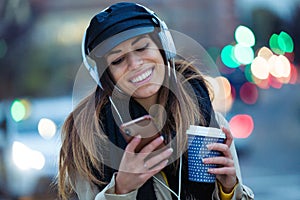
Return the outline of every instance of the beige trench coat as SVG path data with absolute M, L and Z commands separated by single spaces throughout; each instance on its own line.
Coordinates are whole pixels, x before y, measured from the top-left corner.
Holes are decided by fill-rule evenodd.
M 90 185 L 88 181 L 85 180 L 81 177 L 75 175 L 73 179 L 73 184 L 72 185 L 77 194 L 78 198 L 81 200 L 135 200 L 137 195 L 137 190 L 131 192 L 127 194 L 119 195 L 115 194 L 114 188 L 115 184 L 115 174 L 112 178 L 110 182 L 102 191 L 98 191 L 97 187 L 94 185 Z M 250 200 L 254 199 L 254 194 L 250 188 L 244 185 L 243 185 L 237 154 L 235 147 L 234 142 L 233 142 L 230 148 L 233 158 L 235 164 L 236 172 L 238 179 L 238 185 L 237 185 L 233 195 L 232 200 Z M 171 200 L 171 194 L 169 190 L 164 186 L 160 182 L 166 183 L 164 179 L 160 173 L 155 175 L 154 184 L 154 188 L 156 196 L 158 200 Z M 225 118 L 220 113 L 216 113 L 216 118 L 220 126 L 224 127 L 229 129 L 229 125 Z M 216 186 L 212 196 L 212 200 L 221 200 L 219 196 L 219 191 L 217 185 Z

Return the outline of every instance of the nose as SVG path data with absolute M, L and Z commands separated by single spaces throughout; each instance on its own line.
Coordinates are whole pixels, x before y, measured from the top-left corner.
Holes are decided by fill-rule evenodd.
M 143 64 L 143 60 L 142 57 L 135 52 L 133 51 L 134 52 L 129 52 L 127 55 L 128 63 L 128 67 L 132 69 L 138 68 L 139 67 Z

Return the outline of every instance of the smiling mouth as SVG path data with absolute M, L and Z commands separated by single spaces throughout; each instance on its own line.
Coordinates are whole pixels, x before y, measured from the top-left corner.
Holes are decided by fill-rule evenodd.
M 148 78 L 152 73 L 152 69 L 150 69 L 148 70 L 142 74 L 130 80 L 132 83 L 136 83 L 141 82 Z

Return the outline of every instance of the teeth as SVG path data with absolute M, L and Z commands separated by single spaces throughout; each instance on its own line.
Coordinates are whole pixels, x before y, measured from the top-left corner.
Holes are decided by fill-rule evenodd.
M 150 76 L 152 72 L 152 69 L 149 70 L 142 74 L 137 77 L 136 77 L 130 81 L 134 83 L 139 82 L 144 80 Z

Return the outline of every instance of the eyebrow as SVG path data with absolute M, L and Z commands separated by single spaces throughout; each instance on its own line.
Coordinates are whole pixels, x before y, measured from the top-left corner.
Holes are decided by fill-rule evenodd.
M 131 43 L 131 47 L 132 46 L 142 39 L 144 38 L 148 38 L 148 36 L 147 35 L 143 35 L 138 37 Z M 116 50 L 114 51 L 110 51 L 107 55 L 107 57 L 113 54 L 119 53 L 122 51 L 120 50 Z

